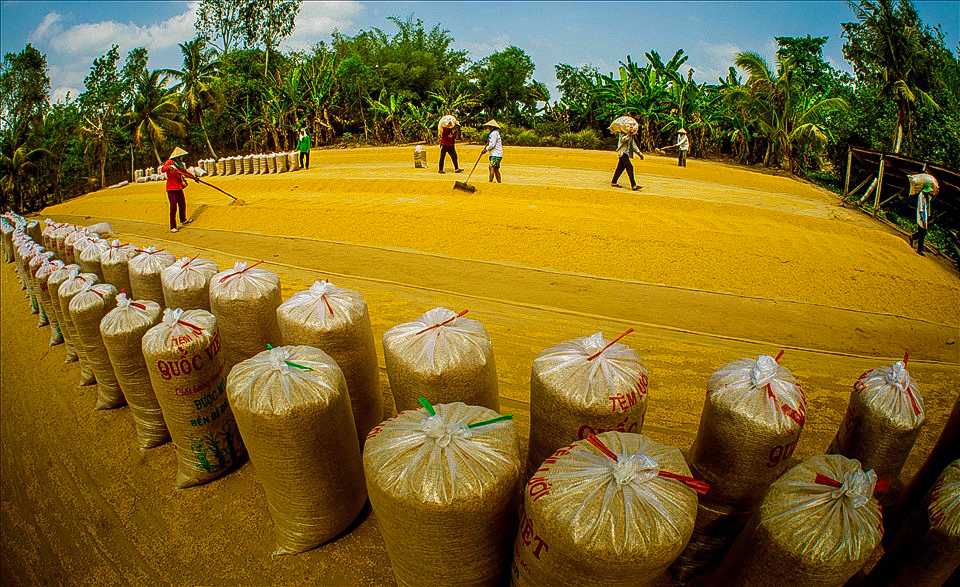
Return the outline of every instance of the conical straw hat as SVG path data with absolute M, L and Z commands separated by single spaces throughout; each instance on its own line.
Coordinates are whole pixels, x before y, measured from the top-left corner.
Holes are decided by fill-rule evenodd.
M 173 151 L 169 158 L 171 159 L 175 159 L 177 158 L 188 154 L 189 153 L 179 147 L 176 147 Z
M 498 129 L 500 129 L 500 125 L 494 120 L 496 119 L 491 119 L 491 120 L 483 124 L 484 127 L 490 127 Z

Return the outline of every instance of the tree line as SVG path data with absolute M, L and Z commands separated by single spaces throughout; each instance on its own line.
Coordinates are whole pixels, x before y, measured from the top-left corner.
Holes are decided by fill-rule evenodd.
M 651 50 L 640 61 L 626 55 L 614 72 L 604 73 L 592 65 L 555 64 L 559 96 L 552 100 L 545 85 L 533 78 L 535 64 L 522 48 L 511 46 L 475 61 L 454 47 L 454 38 L 440 23 L 428 29 L 420 19 L 391 17 L 391 33 L 376 27 L 348 36 L 336 31 L 329 43 L 319 42 L 306 52 L 277 50 L 293 31 L 301 0 L 202 0 L 197 11 L 196 38 L 181 44 L 182 64 L 178 69 L 150 69 L 147 49 L 136 48 L 121 56 L 116 45 L 93 61 L 80 94 L 52 104 L 46 57 L 29 43 L 18 53 L 6 53 L 0 66 L 0 186 L 3 209 L 32 210 L 128 177 L 132 167 L 152 167 L 178 144 L 200 158 L 293 149 L 298 129 L 306 127 L 318 145 L 389 144 L 436 141 L 436 120 L 453 113 L 463 123 L 467 141 L 480 138 L 475 128 L 491 117 L 501 121 L 506 144 L 606 148 L 613 141 L 605 127 L 615 118 L 628 113 L 640 122 L 640 143 L 649 151 L 672 144 L 679 127 L 688 130 L 694 157 L 722 158 L 744 164 L 780 168 L 792 174 L 840 182 L 848 144 L 898 152 L 952 167 L 960 167 L 960 61 L 945 45 L 941 29 L 924 24 L 910 0 L 862 0 L 850 3 L 852 20 L 843 24 L 843 52 L 855 75 L 835 69 L 821 54 L 826 37 L 776 37 L 778 50 L 773 64 L 754 52 L 739 53 L 724 77 L 710 83 L 696 81 L 681 47 L 668 59 Z

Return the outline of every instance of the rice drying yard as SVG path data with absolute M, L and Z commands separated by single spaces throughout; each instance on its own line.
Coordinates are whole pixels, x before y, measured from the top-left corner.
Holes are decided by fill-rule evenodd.
M 651 155 L 636 163 L 640 192 L 609 187 L 616 157 L 610 152 L 510 147 L 504 160 L 504 184 L 488 184 L 483 166 L 472 177 L 473 195 L 452 189 L 466 174 L 436 174 L 438 147 L 428 147 L 428 169 L 413 169 L 409 147 L 313 151 L 310 169 L 276 175 L 214 177 L 206 179 L 246 202 L 240 207 L 214 189 L 191 183 L 185 194 L 194 222 L 175 235 L 169 232 L 163 183 L 151 182 L 91 193 L 48 208 L 39 217 L 86 226 L 106 220 L 120 241 L 166 249 L 179 258 L 199 255 L 227 269 L 236 261 L 256 262 L 280 276 L 284 300 L 322 278 L 364 294 L 375 334 L 387 417 L 393 410 L 380 339 L 388 329 L 440 305 L 483 322 L 493 343 L 502 412 L 516 415 L 524 452 L 529 424 L 530 370 L 535 356 L 546 347 L 601 331 L 609 340 L 631 327 L 636 330 L 621 341 L 638 351 L 649 371 L 649 402 L 643 433 L 657 441 L 688 451 L 696 435 L 708 374 L 734 359 L 786 351 L 781 361 L 801 382 L 807 398 L 807 421 L 793 457 L 800 459 L 826 451 L 843 417 L 853 384 L 864 371 L 910 355 L 909 368 L 923 398 L 927 421 L 903 471 L 906 480 L 918 469 L 943 428 L 960 389 L 960 283 L 951 265 L 937 256 L 918 257 L 902 235 L 859 212 L 837 206 L 835 195 L 805 182 L 721 163 L 695 160 L 678 169 L 675 159 Z M 128 408 L 95 411 L 96 388 L 77 387 L 78 363 L 64 364 L 64 346 L 48 347 L 48 330 L 37 328 L 11 265 L 2 265 L 0 350 L 2 385 L 2 584 L 395 585 L 382 538 L 368 506 L 343 537 L 301 555 L 273 557 L 274 528 L 254 466 L 248 461 L 229 474 L 199 487 L 174 490 L 175 456 L 172 443 L 140 452 Z M 459 156 L 467 169 L 481 147 L 462 145 Z

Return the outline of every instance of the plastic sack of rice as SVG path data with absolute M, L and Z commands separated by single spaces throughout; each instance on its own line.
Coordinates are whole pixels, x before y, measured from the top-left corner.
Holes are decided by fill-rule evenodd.
M 47 306 L 43 302 L 43 297 L 37 274 L 41 267 L 51 261 L 54 256 L 54 251 L 45 251 L 42 247 L 38 247 L 37 252 L 30 260 L 28 264 L 28 276 L 30 288 L 38 307 L 39 318 L 38 327 L 42 328 L 50 324 L 51 320 L 56 319 L 50 315 Z
M 268 172 L 272 174 L 277 173 L 276 156 L 273 152 L 270 154 L 266 155 L 266 161 Z
M 839 454 L 859 461 L 865 469 L 872 469 L 879 478 L 897 482 L 903 466 L 919 434 L 925 419 L 923 403 L 916 386 L 907 370 L 905 361 L 897 361 L 890 367 L 881 367 L 864 372 L 854 384 L 845 416 L 836 435 L 827 452 Z
M 77 257 L 76 246 L 77 242 L 88 237 L 86 231 L 82 229 L 77 229 L 65 236 L 64 241 L 64 261 L 69 264 L 79 264 L 79 260 Z
M 910 515 L 893 543 L 870 575 L 870 585 L 881 587 L 909 586 L 914 587 L 938 587 L 950 584 L 951 576 L 955 579 L 960 563 L 960 460 L 956 460 L 946 467 L 918 508 Z
M 165 309 L 160 323 L 147 331 L 142 340 L 142 349 L 152 384 L 171 438 L 176 447 L 177 465 L 176 487 L 182 488 L 205 483 L 225 473 L 243 457 L 245 452 L 226 393 L 226 374 L 221 335 L 216 317 L 205 310 Z
M 402 586 L 457 586 L 502 585 L 508 569 L 510 547 L 516 527 L 515 519 L 519 495 L 521 468 L 516 427 L 510 416 L 501 416 L 487 408 L 456 403 L 431 405 L 425 399 L 423 409 L 405 411 L 383 422 L 368 435 L 363 454 L 363 466 L 369 498 L 398 584 Z
M 56 253 L 55 244 L 55 239 L 53 236 L 56 230 L 57 230 L 63 226 L 63 224 L 52 222 L 48 222 L 42 233 L 43 246 L 48 250 Z
M 57 319 L 58 324 L 65 343 L 66 353 L 64 363 L 69 363 L 78 361 L 79 357 L 74 344 L 74 338 L 67 323 L 67 318 L 63 315 L 62 308 L 59 298 L 59 288 L 70 277 L 73 270 L 79 271 L 79 265 L 66 265 L 52 271 L 47 277 L 47 287 L 50 298 L 50 305 Z
M 101 254 L 100 262 L 105 282 L 112 284 L 121 292 L 131 293 L 131 288 L 128 264 L 129 260 L 138 254 L 134 246 L 127 244 L 121 244 L 119 240 L 113 240 L 108 249 Z
M 226 175 L 226 159 L 221 159 L 216 162 L 216 175 L 221 176 Z
M 164 308 L 164 301 L 161 277 L 162 270 L 177 261 L 174 255 L 162 249 L 158 250 L 151 246 L 140 250 L 139 254 L 128 261 L 128 269 L 131 288 L 130 293 L 133 299 L 148 299 L 156 302 Z
M 8 263 L 14 263 L 13 241 L 12 239 L 14 230 L 13 226 L 7 222 L 3 222 L 0 226 L 0 233 L 2 233 L 3 255 L 4 261 Z
M 636 134 L 638 131 L 639 126 L 636 120 L 629 116 L 621 116 L 613 121 L 608 129 L 613 133 Z
M 300 170 L 299 155 L 299 151 L 292 151 L 287 154 L 288 160 L 288 167 L 290 171 L 296 171 Z
M 79 336 L 76 324 L 70 311 L 70 304 L 73 298 L 82 291 L 85 284 L 89 283 L 97 284 L 97 277 L 93 274 L 81 274 L 78 269 L 71 269 L 68 276 L 58 288 L 58 296 L 62 315 L 75 351 L 79 359 L 80 373 L 79 386 L 93 385 L 97 382 L 86 351 L 86 346 Z
M 68 263 L 66 251 L 66 238 L 78 230 L 79 229 L 75 226 L 67 224 L 56 231 L 50 236 L 55 243 L 55 252 L 57 253 L 57 257 L 66 264 L 73 264 L 72 260 Z
M 647 371 L 636 351 L 618 341 L 632 329 L 610 342 L 600 333 L 564 342 L 540 352 L 533 363 L 530 381 L 530 427 L 529 448 L 526 473 L 528 479 L 545 459 L 558 449 L 592 434 L 613 431 L 640 433 L 646 412 L 648 380 Z
M 112 409 L 120 407 L 127 403 L 118 382 L 100 331 L 100 324 L 105 315 L 114 307 L 118 293 L 114 285 L 106 284 L 95 284 L 89 281 L 83 284 L 81 291 L 75 295 L 70 303 L 71 317 L 90 366 L 96 378 L 98 389 L 97 409 Z
M 687 545 L 670 567 L 670 573 L 675 585 L 683 585 L 695 581 L 698 577 L 707 573 L 718 565 L 739 534 L 746 526 L 753 512 L 749 511 L 741 511 L 721 503 L 712 502 L 708 494 L 700 497 L 697 509 L 697 514 L 693 532 Z
M 247 155 L 243 157 L 242 164 L 244 174 L 254 174 L 253 161 L 253 155 Z
M 150 300 L 132 301 L 122 293 L 116 296 L 116 307 L 109 311 L 100 323 L 100 333 L 120 388 L 129 406 L 134 422 L 139 448 L 146 449 L 161 445 L 168 440 L 170 436 L 152 385 L 141 345 L 143 337 L 149 329 L 159 324 L 161 315 L 160 305 Z
M 693 479 L 679 449 L 657 443 L 642 435 L 612 431 L 587 437 L 557 451 L 545 461 L 524 489 L 519 531 L 516 537 L 511 586 L 601 585 L 608 587 L 652 586 L 685 546 L 693 529 L 697 508 L 698 493 L 709 490 L 703 482 Z
M 858 461 L 838 455 L 815 455 L 801 462 L 771 484 L 759 507 L 714 576 L 711 584 L 729 586 L 839 587 L 861 569 L 879 544 L 883 533 L 879 505 L 874 495 L 877 478 L 872 471 L 863 471 Z
M 284 345 L 308 345 L 321 349 L 334 359 L 342 371 L 348 387 L 353 416 L 359 440 L 362 445 L 368 433 L 383 419 L 383 397 L 380 386 L 380 378 L 373 332 L 366 303 L 361 294 L 352 290 L 336 287 L 328 281 L 317 281 L 307 290 L 295 293 L 278 307 L 277 316 Z
M 30 262 L 34 257 L 42 252 L 42 248 L 27 237 L 17 251 L 17 265 L 18 273 L 22 285 L 26 291 L 30 306 L 31 314 L 40 314 L 40 305 L 38 299 L 38 294 L 30 276 L 29 266 Z
M 471 405 L 483 406 L 499 412 L 499 401 L 497 375 L 491 342 L 483 325 L 478 321 L 462 317 L 467 311 L 458 314 L 441 307 L 430 310 L 413 321 L 395 326 L 382 335 L 387 374 L 398 411 L 416 408 L 419 396 L 435 403 L 449 403 L 458 401 Z
M 109 241 L 97 239 L 89 243 L 80 254 L 78 262 L 83 272 L 96 274 L 102 283 L 107 281 L 102 269 L 101 260 L 103 254 L 110 249 L 110 245 Z
M 454 128 L 458 123 L 457 119 L 452 115 L 445 115 L 440 118 L 437 129 L 438 131 L 438 135 L 440 134 L 443 128 Z
M 184 257 L 161 271 L 161 281 L 165 307 L 185 309 L 199 309 L 210 310 L 209 284 L 211 279 L 219 270 L 215 262 L 195 257 L 191 258 Z
M 55 346 L 64 343 L 64 339 L 60 325 L 59 312 L 59 308 L 55 308 L 50 295 L 48 282 L 50 275 L 64 266 L 61 260 L 54 260 L 45 263 L 38 269 L 36 274 L 40 296 L 41 305 L 45 308 L 49 321 L 51 330 L 51 337 L 49 342 L 49 346 Z
M 215 274 L 211 280 L 209 293 L 211 312 L 217 316 L 219 327 L 223 335 L 223 351 L 227 374 L 238 363 L 254 356 L 263 350 L 267 345 L 280 346 L 282 341 L 277 318 L 277 309 L 282 301 L 279 275 L 256 267 L 257 263 L 249 265 L 245 262 L 236 262 L 234 267 Z
M 225 159 L 225 175 L 232 175 L 236 174 L 236 166 L 235 159 L 231 157 Z
M 36 220 L 30 220 L 25 227 L 25 231 L 28 236 L 30 236 L 33 241 L 39 244 L 42 243 L 42 232 L 43 228 L 40 222 Z
M 805 398 L 801 387 L 792 374 L 772 357 L 761 354 L 758 359 L 739 359 L 724 366 L 709 376 L 706 397 L 697 436 L 689 453 L 688 463 L 695 476 L 710 483 L 712 500 L 747 511 L 752 510 L 762 497 L 768 485 L 788 467 L 804 424 L 806 415 Z
M 287 153 L 277 153 L 275 156 L 276 165 L 278 173 L 285 173 L 287 170 Z
M 238 364 L 230 371 L 227 381 L 227 395 L 244 444 L 263 486 L 277 536 L 275 554 L 293 554 L 309 550 L 334 538 L 350 526 L 367 501 L 361 460 L 346 382 L 336 362 L 322 350 L 308 346 L 284 346 L 264 351 Z

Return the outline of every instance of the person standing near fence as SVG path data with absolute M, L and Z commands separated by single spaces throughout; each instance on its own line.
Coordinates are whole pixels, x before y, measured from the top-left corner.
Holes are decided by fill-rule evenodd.
M 459 136 L 460 126 L 458 124 L 452 127 L 441 127 L 440 138 L 441 152 L 439 160 L 439 173 L 443 174 L 444 160 L 448 153 L 451 160 L 454 165 L 456 173 L 460 173 L 464 170 L 458 166 L 458 161 L 455 146 L 456 140 Z
M 618 146 L 616 151 L 618 155 L 618 164 L 611 183 L 611 187 L 622 187 L 617 183 L 621 175 L 625 170 L 631 183 L 631 190 L 636 191 L 642 189 L 642 186 L 638 186 L 635 180 L 633 167 L 630 160 L 633 156 L 633 154 L 637 154 L 642 161 L 644 159 L 643 155 L 638 146 L 636 140 L 636 132 L 628 134 L 620 131 L 618 141 Z
M 678 152 L 678 166 L 686 167 L 686 161 L 689 148 L 689 142 L 685 128 L 679 128 L 676 145 Z
M 916 232 L 910 236 L 911 246 L 916 239 L 917 243 L 917 253 L 922 256 L 925 256 L 924 250 L 924 242 L 930 222 L 932 201 L 938 192 L 938 184 L 934 181 L 924 181 L 918 193 L 916 220 L 918 227 Z
M 489 169 L 489 182 L 493 182 L 495 178 L 497 183 L 501 183 L 500 165 L 503 157 L 502 139 L 499 131 L 501 126 L 493 119 L 484 124 L 484 128 L 489 128 L 490 132 L 487 144 L 482 153 L 490 152 Z
M 309 169 L 309 162 L 311 146 L 311 139 L 305 128 L 301 128 L 298 140 L 299 160 L 300 167 L 303 169 Z
M 166 188 L 169 204 L 170 232 L 178 232 L 177 223 L 177 211 L 179 207 L 179 216 L 180 224 L 184 225 L 190 222 L 186 217 L 185 210 L 185 195 L 183 190 L 187 185 L 186 178 L 197 179 L 194 175 L 185 169 L 178 167 L 173 159 L 168 159 L 160 169 L 161 172 L 166 174 Z

